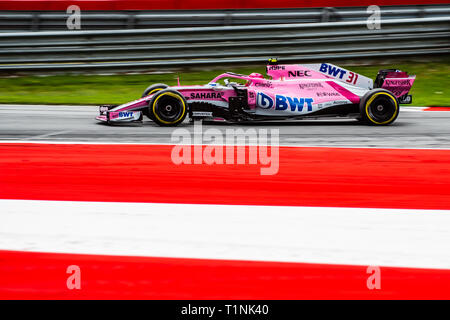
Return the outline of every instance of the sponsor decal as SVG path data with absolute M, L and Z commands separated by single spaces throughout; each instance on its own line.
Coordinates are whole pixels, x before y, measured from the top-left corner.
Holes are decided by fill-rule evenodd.
M 257 97 L 257 105 L 264 109 L 268 109 L 273 108 L 281 111 L 290 109 L 292 111 L 298 111 L 300 112 L 304 110 L 302 109 L 306 106 L 308 111 L 312 111 L 312 105 L 315 99 L 311 98 L 306 98 L 290 97 L 282 95 L 275 95 L 275 101 L 269 96 L 265 94 L 260 92 Z
M 121 120 L 128 121 L 139 120 L 139 119 L 142 114 L 140 111 L 121 111 L 117 112 L 110 112 L 109 115 L 109 120 L 110 120 L 123 121 Z
M 408 92 L 409 91 L 409 87 L 403 87 L 399 88 L 389 88 L 390 91 L 397 97 L 398 97 Z
M 339 105 L 343 105 L 348 104 L 348 101 L 342 100 L 336 100 L 334 101 L 330 101 L 318 104 L 316 104 L 316 107 L 319 109 L 327 108 L 327 107 Z
M 299 84 L 299 88 L 302 89 L 310 89 L 323 88 L 323 85 L 321 83 L 315 82 L 317 83 L 309 83 Z
M 349 72 L 347 76 L 347 71 L 340 68 L 336 66 L 327 64 L 326 63 L 322 63 L 319 70 L 321 72 L 330 75 L 330 76 L 344 80 L 348 83 L 356 85 L 358 78 L 358 74 L 350 71 Z
M 329 65 L 325 63 L 322 63 L 320 67 L 319 71 L 327 74 L 334 77 L 339 77 L 341 80 L 343 77 L 346 73 L 346 71 L 339 68 L 338 67 Z
M 345 100 L 336 100 L 331 102 L 333 103 L 331 104 L 336 105 L 346 104 L 349 102 Z
M 131 117 L 133 116 L 133 112 L 129 111 L 122 111 L 124 112 L 119 112 L 119 117 L 122 118 L 126 118 Z
M 254 86 L 259 87 L 263 87 L 272 88 L 273 86 L 271 82 L 259 82 L 254 84 L 256 85 Z
M 207 112 L 197 111 L 193 111 L 193 116 L 206 117 L 212 117 L 212 112 Z
M 311 74 L 309 70 L 297 70 L 293 71 L 288 71 L 288 76 L 291 77 L 310 77 L 311 75 Z
M 316 92 L 316 95 L 319 97 L 339 97 L 340 95 L 339 93 L 335 92 Z
M 410 95 L 406 95 L 404 96 L 399 98 L 399 102 L 401 103 L 408 104 L 412 103 L 412 96 Z
M 288 109 L 289 106 L 292 112 L 293 111 L 302 111 L 304 106 L 306 105 L 308 109 L 308 111 L 312 111 L 312 107 L 313 99 L 311 98 L 296 98 L 286 97 L 282 95 L 276 95 L 276 104 L 275 109 L 278 110 L 284 110 Z
M 257 105 L 262 108 L 265 109 L 269 109 L 273 107 L 273 99 L 269 96 L 263 93 L 258 93 L 257 96 Z
M 195 93 L 191 93 L 190 98 L 193 99 L 218 99 L 222 98 L 222 93 L 220 92 L 199 92 Z
M 410 80 L 409 79 L 395 80 L 386 79 L 385 81 L 385 85 L 394 86 L 411 86 Z
M 410 89 L 412 85 L 411 83 L 411 79 L 386 79 L 381 87 L 389 89 L 396 97 L 397 97 L 401 96 L 409 92 Z
M 285 66 L 273 65 L 272 66 L 268 66 L 268 70 L 285 70 Z

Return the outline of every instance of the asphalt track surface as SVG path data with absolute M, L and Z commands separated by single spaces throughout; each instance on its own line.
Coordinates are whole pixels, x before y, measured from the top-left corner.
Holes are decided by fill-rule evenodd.
M 406 110 L 402 108 L 399 117 L 393 125 L 380 127 L 367 126 L 350 119 L 314 120 L 306 120 L 291 122 L 278 122 L 231 125 L 216 123 L 203 125 L 203 131 L 212 128 L 218 129 L 225 134 L 226 129 L 279 129 L 279 145 L 294 146 L 360 147 L 391 148 L 415 148 L 450 149 L 450 112 L 440 111 L 426 111 Z M 146 119 L 142 124 L 138 123 L 123 124 L 110 126 L 97 122 L 94 117 L 98 114 L 98 108 L 94 106 L 61 106 L 29 105 L 0 105 L 0 141 L 10 141 L 31 142 L 35 141 L 58 142 L 121 143 L 166 144 L 171 144 L 179 142 L 171 137 L 175 128 L 163 128 Z M 184 128 L 193 133 L 194 128 L 187 121 L 177 128 Z
M 108 126 L 96 122 L 97 108 L 92 106 L 0 106 L 0 191 L 1 195 L 0 259 L 9 262 L 0 266 L 0 289 L 0 298 L 196 298 L 236 299 L 319 298 L 447 298 L 450 285 L 449 251 L 450 129 L 448 111 L 401 111 L 398 121 L 388 127 L 369 127 L 352 120 L 305 121 L 239 125 L 207 124 L 202 129 L 276 129 L 280 131 L 279 172 L 275 175 L 260 175 L 260 165 L 175 165 L 170 159 L 175 128 L 161 128 L 148 120 L 143 123 Z M 79 293 L 66 289 L 66 266 L 75 264 L 83 269 L 83 289 Z M 367 290 L 368 266 L 382 266 L 382 290 Z M 193 132 L 195 127 L 186 123 L 179 127 Z M 314 146 L 310 148 L 292 148 L 287 146 Z M 321 148 L 316 146 L 353 148 Z

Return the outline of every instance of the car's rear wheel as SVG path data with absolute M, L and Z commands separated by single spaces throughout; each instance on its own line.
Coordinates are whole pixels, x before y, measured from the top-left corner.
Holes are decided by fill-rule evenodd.
M 160 83 L 158 83 L 156 84 L 155 84 L 148 86 L 141 96 L 142 98 L 155 93 L 157 92 L 165 89 L 168 88 L 168 85 Z M 142 110 L 143 114 L 147 116 L 149 118 L 154 121 L 154 119 L 151 112 L 150 112 L 149 108 L 146 108 Z
M 170 89 L 166 89 L 157 92 L 150 101 L 149 106 L 151 116 L 154 121 L 161 126 L 175 126 L 181 123 L 185 118 L 187 114 L 187 103 L 185 99 L 182 94 L 175 90 Z
M 384 89 L 376 89 L 370 91 L 361 99 L 360 104 L 360 108 L 361 120 L 366 123 L 372 125 L 388 125 L 394 122 L 398 116 L 399 112 L 399 106 L 397 98 L 389 91 Z

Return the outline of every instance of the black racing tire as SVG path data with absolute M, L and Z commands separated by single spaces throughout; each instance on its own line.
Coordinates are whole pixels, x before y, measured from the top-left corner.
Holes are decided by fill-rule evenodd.
M 398 116 L 399 112 L 399 104 L 397 99 L 393 93 L 387 90 L 383 89 L 375 89 L 368 92 L 361 98 L 360 105 L 360 109 L 361 121 L 367 124 L 380 126 L 381 125 L 388 125 L 394 122 Z
M 168 85 L 160 83 L 159 83 L 148 86 L 146 89 L 145 89 L 141 97 L 142 98 L 161 90 L 163 90 L 169 87 Z M 142 110 L 143 114 L 147 116 L 149 118 L 154 121 L 154 118 L 153 118 L 151 113 L 148 108 L 146 108 Z
M 165 84 L 159 83 L 151 85 L 148 87 L 147 87 L 145 91 L 143 92 L 142 97 L 148 96 L 149 95 L 161 90 L 168 88 L 169 86 Z
M 183 95 L 177 91 L 172 89 L 163 89 L 165 90 L 158 91 L 152 98 L 149 103 L 149 111 L 154 122 L 161 126 L 176 126 L 183 122 L 188 112 L 188 105 Z

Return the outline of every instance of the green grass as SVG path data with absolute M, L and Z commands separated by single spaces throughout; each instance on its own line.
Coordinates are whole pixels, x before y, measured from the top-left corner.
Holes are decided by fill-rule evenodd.
M 205 84 L 221 72 L 228 71 L 246 74 L 253 72 L 259 72 L 265 75 L 265 65 L 260 66 L 243 68 L 230 66 L 219 69 L 197 72 L 190 71 L 175 73 L 128 75 L 68 75 L 46 76 L 31 76 L 0 78 L 0 103 L 49 104 L 120 104 L 140 97 L 145 88 L 152 83 L 164 83 L 175 86 L 178 73 L 182 84 Z M 450 106 L 450 59 L 446 58 L 436 62 L 381 64 L 374 66 L 363 66 L 341 65 L 351 70 L 375 79 L 377 71 L 383 68 L 395 68 L 407 71 L 411 74 L 416 74 L 417 78 L 411 91 L 413 98 L 413 105 L 432 106 Z M 203 70 L 200 65 L 197 70 Z

